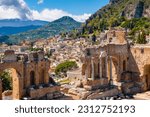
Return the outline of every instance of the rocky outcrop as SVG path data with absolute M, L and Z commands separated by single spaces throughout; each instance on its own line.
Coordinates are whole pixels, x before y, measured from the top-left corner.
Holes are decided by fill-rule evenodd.
M 129 19 L 134 18 L 149 17 L 150 17 L 150 6 L 148 5 L 149 4 L 143 1 L 140 1 L 136 2 L 138 1 L 133 2 L 130 0 L 129 1 L 128 5 L 126 5 L 125 9 L 122 11 L 121 16 L 124 16 Z
M 142 17 L 144 10 L 144 2 L 141 1 L 137 4 L 134 17 L 137 18 L 138 18 Z

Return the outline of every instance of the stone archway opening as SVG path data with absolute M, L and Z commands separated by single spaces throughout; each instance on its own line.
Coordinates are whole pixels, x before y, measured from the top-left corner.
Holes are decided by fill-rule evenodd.
M 118 80 L 117 69 L 118 71 L 118 62 L 116 58 L 114 57 L 112 57 L 112 78 L 114 82 L 117 82 Z
M 108 77 L 111 85 L 118 85 L 119 78 L 118 75 L 118 59 L 116 57 L 112 56 L 111 55 L 108 59 L 108 70 L 107 68 L 108 72 Z
M 30 73 L 30 86 L 33 86 L 34 88 L 35 84 L 35 73 L 36 72 L 32 71 Z
M 5 100 L 20 99 L 22 94 L 20 88 L 21 88 L 20 85 L 20 76 L 21 76 L 17 70 L 13 68 L 8 68 L 6 69 L 2 70 L 4 71 L 0 71 L 1 74 L 4 74 L 0 77 L 4 77 L 0 79 L 2 79 L 2 85 L 3 91 L 2 89 L 3 94 L 2 99 Z
M 149 65 L 145 65 L 144 68 L 144 76 L 146 84 L 147 90 L 150 90 L 150 63 Z
M 126 60 L 124 60 L 123 63 L 123 71 L 126 71 Z
M 40 82 L 39 80 L 40 84 L 44 84 L 45 72 L 45 70 L 43 68 L 40 73 Z

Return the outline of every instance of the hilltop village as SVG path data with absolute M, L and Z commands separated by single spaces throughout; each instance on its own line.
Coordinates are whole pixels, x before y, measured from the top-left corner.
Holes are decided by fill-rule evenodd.
M 12 79 L 12 90 L 7 91 L 3 91 L 2 86 L 2 82 L 0 82 L 0 99 L 65 99 L 121 99 L 149 99 L 150 97 L 148 97 L 149 92 L 147 92 L 150 88 L 150 65 L 149 61 L 150 53 L 150 44 L 133 44 L 128 38 L 126 30 L 121 28 L 114 28 L 103 32 L 96 38 L 96 42 L 91 42 L 91 37 L 85 38 L 72 39 L 67 36 L 64 39 L 60 36 L 56 36 L 50 39 L 46 40 L 38 40 L 33 42 L 25 41 L 17 45 L 13 45 L 9 46 L 4 43 L 0 45 L 0 73 L 5 72 L 3 71 L 8 70 Z M 67 61 L 75 61 L 78 66 L 74 68 L 67 71 L 66 74 L 56 74 L 55 71 L 59 64 Z M 150 37 L 147 35 L 146 39 L 149 43 Z

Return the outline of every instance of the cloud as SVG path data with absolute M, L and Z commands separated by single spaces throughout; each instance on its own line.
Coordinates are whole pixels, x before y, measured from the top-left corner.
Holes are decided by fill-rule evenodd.
M 80 15 L 75 15 L 59 9 L 51 9 L 45 8 L 44 10 L 40 11 L 35 10 L 31 10 L 25 2 L 24 0 L 0 0 L 0 19 L 12 19 L 16 18 L 23 19 L 37 20 L 52 21 L 53 21 L 60 18 L 64 16 L 69 16 L 80 22 L 83 22 L 90 17 L 91 14 L 85 14 L 87 13 Z M 42 0 L 38 0 L 38 3 L 42 3 L 44 1 Z
M 45 1 L 43 0 L 37 0 L 39 1 L 36 3 L 41 4 Z
M 17 17 L 17 19 L 19 15 L 19 18 L 23 19 L 27 19 L 32 15 L 30 10 L 27 5 L 24 1 L 25 0 L 0 0 L 0 9 L 1 7 L 2 11 L 0 11 L 2 14 L 7 13 L 6 15 L 7 15 L 14 16 L 12 12 L 13 10 L 14 12 L 14 14 L 18 14 Z M 8 16 L 5 18 L 10 17 Z
M 5 7 L 1 7 L 0 5 L 0 19 L 13 19 L 17 18 L 20 19 L 20 17 L 18 13 L 19 12 L 15 12 L 17 11 L 11 8 L 7 9 Z
M 76 15 L 71 14 L 65 11 L 57 9 L 44 9 L 43 11 L 39 12 L 36 10 L 32 10 L 32 15 L 34 20 L 42 20 L 49 21 L 53 21 L 60 18 L 64 16 L 69 16 L 80 22 L 83 22 L 91 16 L 91 14 Z

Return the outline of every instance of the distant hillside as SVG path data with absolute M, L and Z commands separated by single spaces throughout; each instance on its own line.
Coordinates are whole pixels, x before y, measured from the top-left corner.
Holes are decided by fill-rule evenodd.
M 30 25 L 36 26 L 40 26 L 48 24 L 49 22 L 37 20 L 32 20 L 34 21 L 30 20 L 26 20 L 14 19 L 2 19 L 4 20 L 0 20 L 0 27 L 19 27 L 32 26 Z
M 141 43 L 146 43 L 146 41 L 142 39 L 138 39 L 141 37 L 140 33 L 141 31 L 143 35 L 149 34 L 150 32 L 150 0 L 110 0 L 110 3 L 99 10 L 89 18 L 83 26 L 82 29 L 81 34 L 82 32 L 82 36 L 88 36 L 89 34 L 93 34 L 98 35 L 104 30 L 106 30 L 110 28 L 111 27 L 122 27 L 127 29 L 130 31 L 129 34 L 132 38 L 134 42 Z
M 49 23 L 46 25 L 42 27 L 35 30 L 33 30 L 17 34 L 9 36 L 9 39 L 8 38 L 7 41 L 10 40 L 8 41 L 10 42 L 17 43 L 21 41 L 22 40 L 34 40 L 43 38 L 46 39 L 49 37 L 60 34 L 60 33 L 64 32 L 68 32 L 74 29 L 76 29 L 80 27 L 81 25 L 82 24 L 78 22 L 71 18 L 71 17 L 66 16 L 64 17 L 63 17 L 59 19 Z
M 41 27 L 42 26 L 31 25 L 30 26 L 18 27 L 0 27 L 0 35 L 9 35 L 16 34 L 22 32 L 26 32 L 27 31 L 36 29 Z

